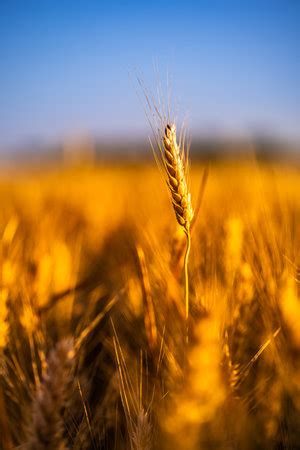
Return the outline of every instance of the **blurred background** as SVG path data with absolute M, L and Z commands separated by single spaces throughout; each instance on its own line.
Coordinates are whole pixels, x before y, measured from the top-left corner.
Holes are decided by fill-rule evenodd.
M 0 160 L 72 157 L 76 156 L 111 158 L 129 157 L 138 158 L 149 153 L 148 135 L 152 134 L 143 109 L 143 93 L 137 82 L 138 77 L 153 94 L 160 84 L 164 97 L 171 93 L 174 111 L 184 118 L 192 138 L 192 150 L 198 157 L 253 148 L 262 155 L 299 156 L 300 130 L 300 57 L 300 4 L 298 0 L 206 1 L 167 2 L 155 0 L 151 2 L 123 1 L 35 1 L 1 0 L 0 5 Z

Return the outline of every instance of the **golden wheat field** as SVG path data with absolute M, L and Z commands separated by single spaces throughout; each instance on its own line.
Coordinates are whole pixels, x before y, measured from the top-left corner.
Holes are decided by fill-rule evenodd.
M 154 162 L 137 165 L 100 164 L 37 169 L 24 168 L 0 179 L 0 260 L 0 446 L 3 450 L 16 448 L 29 450 L 100 449 L 123 450 L 291 449 L 300 448 L 300 259 L 300 183 L 299 168 L 286 165 L 252 162 L 215 162 L 208 167 L 197 163 L 191 165 L 190 178 L 193 205 L 199 212 L 191 233 L 191 249 L 188 268 L 189 286 L 188 341 L 183 269 L 186 238 L 184 231 L 177 223 L 166 186 Z

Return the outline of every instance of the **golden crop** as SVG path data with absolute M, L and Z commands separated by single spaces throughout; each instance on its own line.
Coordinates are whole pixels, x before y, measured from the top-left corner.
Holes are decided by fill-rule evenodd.
M 296 448 L 300 443 L 300 260 L 300 184 L 299 169 L 285 165 L 223 162 L 211 165 L 199 213 L 191 234 L 191 250 L 189 260 L 189 343 L 186 342 L 186 321 L 183 266 L 186 241 L 185 230 L 176 223 L 165 184 L 154 164 L 131 165 L 103 165 L 15 171 L 10 178 L 1 176 L 0 188 L 0 449 L 133 449 L 137 450 L 260 449 Z M 191 189 L 194 209 L 205 166 L 195 164 L 190 173 Z

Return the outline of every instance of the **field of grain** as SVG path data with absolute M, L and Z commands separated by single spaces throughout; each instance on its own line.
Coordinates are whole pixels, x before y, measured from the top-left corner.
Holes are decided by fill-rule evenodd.
M 197 219 L 191 233 L 191 251 L 189 261 L 189 338 L 187 343 L 183 263 L 186 242 L 184 230 L 177 223 L 166 186 L 154 162 L 132 166 L 101 164 L 42 169 L 25 168 L 0 178 L 0 448 L 4 450 L 15 448 L 31 450 L 98 449 L 130 450 L 293 449 L 300 447 L 300 259 L 300 168 L 248 161 L 215 163 L 209 166 L 193 164 L 190 175 L 192 200 L 195 209 L 203 175 L 208 174 Z

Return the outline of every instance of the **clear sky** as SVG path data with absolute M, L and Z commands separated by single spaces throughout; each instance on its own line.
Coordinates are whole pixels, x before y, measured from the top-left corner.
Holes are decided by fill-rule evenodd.
M 205 1 L 128 1 L 24 0 L 0 0 L 0 149 L 6 149 L 25 144 L 33 140 L 54 142 L 74 133 L 91 133 L 97 137 L 140 136 L 149 129 L 135 90 L 135 73 L 141 74 L 146 83 L 155 86 L 155 66 L 163 80 L 168 70 L 171 75 L 175 101 L 183 113 L 187 113 L 189 126 L 193 135 L 217 132 L 235 134 L 265 131 L 281 138 L 300 139 L 300 4 L 299 0 Z

